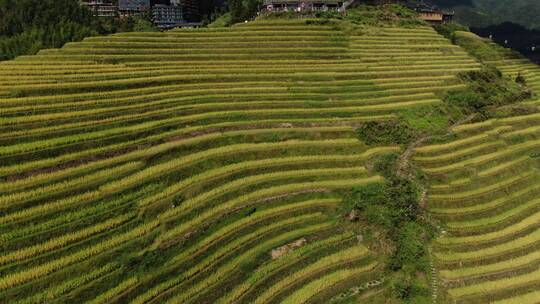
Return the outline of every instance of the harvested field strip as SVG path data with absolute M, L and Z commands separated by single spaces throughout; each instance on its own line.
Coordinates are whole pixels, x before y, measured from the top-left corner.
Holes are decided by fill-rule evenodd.
M 354 246 L 325 257 L 311 264 L 297 272 L 290 274 L 283 280 L 265 290 L 253 303 L 270 303 L 273 297 L 280 293 L 281 293 L 301 282 L 308 280 L 311 278 L 316 277 L 323 271 L 332 266 L 353 262 L 367 257 L 368 251 L 364 246 Z
M 229 182 L 193 198 L 182 202 L 181 206 L 174 208 L 174 211 L 166 211 L 166 217 L 177 217 L 192 211 L 206 207 L 208 207 L 212 201 L 224 195 L 234 189 L 235 191 L 254 184 L 281 180 L 306 178 L 310 177 L 325 178 L 339 176 L 364 177 L 368 171 L 361 167 L 359 168 L 331 168 L 315 169 L 297 170 L 273 172 L 268 174 L 254 175 Z
M 506 133 L 502 135 L 503 138 L 508 139 L 516 136 L 535 135 L 540 135 L 540 127 L 538 126 L 532 126 L 534 127 L 529 127 L 524 129 L 518 130 L 511 132 Z
M 490 138 L 488 134 L 483 133 L 478 135 L 472 136 L 465 139 L 456 140 L 446 144 L 430 145 L 422 147 L 416 148 L 414 152 L 424 155 L 435 155 L 447 153 L 457 150 L 461 150 L 463 148 L 470 146 L 476 146 L 477 144 L 485 142 L 486 140 Z
M 224 227 L 203 240 L 174 258 L 167 264 L 173 265 L 185 260 L 190 257 L 200 254 L 213 244 L 219 242 L 219 240 L 231 235 L 237 230 L 250 225 L 255 225 L 260 222 L 271 219 L 281 214 L 285 214 L 304 209 L 320 206 L 324 206 L 331 207 L 337 204 L 336 200 L 329 199 L 327 200 L 316 200 L 306 201 L 295 204 L 286 205 L 282 207 L 273 208 L 258 213 L 252 218 L 246 218 Z M 291 218 L 283 222 L 275 223 L 264 229 L 260 229 L 249 236 L 244 236 L 240 239 L 226 245 L 227 248 L 222 248 L 212 257 L 207 259 L 208 263 L 212 262 L 227 254 L 229 249 L 238 247 L 246 241 L 254 237 L 259 236 L 261 232 L 269 231 L 272 229 L 278 228 L 287 222 L 291 222 Z M 158 285 L 142 294 L 133 301 L 134 304 L 140 304 L 145 303 L 156 297 L 161 293 L 175 285 L 180 283 L 185 278 L 179 279 L 175 279 Z M 313 216 L 309 216 L 308 218 L 313 218 Z M 303 218 L 308 219 L 304 216 Z M 297 219 L 292 222 L 299 220 Z
M 282 303 L 293 304 L 306 303 L 310 301 L 310 299 L 342 282 L 352 281 L 363 274 L 373 271 L 377 266 L 376 262 L 366 266 L 341 270 L 334 272 L 309 283 L 286 298 Z
M 517 215 L 536 210 L 540 204 L 540 199 L 532 199 L 516 206 L 512 206 L 512 209 L 509 210 L 491 217 L 484 217 L 480 219 L 464 221 L 464 222 L 457 221 L 453 222 L 448 222 L 447 226 L 452 229 L 456 229 L 472 230 L 486 228 L 497 225 L 509 218 L 513 219 Z M 530 213 L 526 214 L 530 216 Z
M 23 304 L 46 303 L 50 301 L 54 300 L 69 292 L 74 289 L 84 285 L 100 278 L 116 270 L 121 269 L 119 264 L 113 262 L 88 273 L 82 275 L 73 279 L 65 281 L 61 285 L 49 288 L 33 295 L 31 297 L 15 302 L 17 304 Z
M 56 234 L 53 232 L 65 232 L 64 228 L 74 225 L 80 225 L 76 227 L 89 227 L 86 223 L 96 223 L 114 217 L 115 215 L 114 211 L 121 210 L 131 210 L 130 207 L 134 205 L 133 201 L 144 196 L 145 191 L 150 191 L 156 187 L 155 185 L 150 185 L 138 191 L 120 196 L 119 198 L 113 200 L 99 201 L 93 206 L 70 211 L 60 214 L 54 215 L 38 223 L 33 225 L 6 223 L 1 226 L 3 231 L 0 235 L 0 239 L 7 250 L 11 247 L 20 248 L 21 241 L 42 235 L 47 235 L 47 237 L 53 237 L 60 234 Z
M 105 252 L 123 244 L 129 241 L 143 236 L 149 233 L 160 224 L 156 221 L 152 221 L 127 232 L 116 236 L 98 244 L 87 248 L 56 260 L 51 261 L 45 264 L 37 265 L 33 268 L 16 273 L 0 277 L 0 290 L 4 290 L 35 280 L 69 266 L 87 259 L 91 257 Z
M 171 96 L 166 95 L 162 98 L 180 96 L 184 95 L 189 96 L 195 93 L 204 93 L 206 89 L 216 93 L 227 92 L 222 90 L 244 91 L 248 88 L 257 89 L 273 89 L 284 90 L 282 83 L 279 80 L 269 81 L 268 80 L 263 83 L 255 81 L 246 81 L 231 83 L 217 83 L 219 82 L 205 84 L 201 83 L 193 84 L 179 84 L 160 86 L 152 86 L 148 84 L 146 88 L 126 89 L 113 91 L 55 95 L 2 99 L 0 101 L 4 105 L 20 106 L 25 104 L 30 105 L 34 105 L 47 103 L 70 102 L 89 100 L 97 100 L 111 98 L 124 98 L 128 96 L 136 96 L 148 98 L 160 96 L 160 94 L 176 94 Z M 303 86 L 316 88 L 325 87 L 345 88 L 352 85 L 365 85 L 369 86 L 373 83 L 389 88 L 393 88 L 398 83 L 408 83 L 422 81 L 430 81 L 437 80 L 442 81 L 455 79 L 452 75 L 443 75 L 432 77 L 413 77 L 387 78 L 363 80 L 359 80 L 345 79 L 341 80 L 335 79 L 331 82 L 325 81 L 303 81 Z M 150 94 L 154 94 L 148 97 L 144 97 Z
M 512 277 L 494 281 L 489 281 L 465 287 L 458 288 L 449 290 L 449 294 L 453 297 L 458 298 L 480 294 L 488 294 L 501 291 L 502 290 L 506 290 L 510 291 L 523 285 L 538 284 L 540 276 L 540 268 L 533 272 L 522 275 Z
M 61 248 L 70 244 L 84 239 L 92 235 L 98 234 L 107 230 L 109 230 L 124 223 L 133 218 L 136 214 L 126 214 L 83 230 L 73 232 L 58 238 L 52 239 L 46 242 L 12 252 L 7 252 L 0 256 L 0 265 L 4 265 L 12 262 L 19 261 L 34 257 L 47 252 L 56 250 L 56 249 Z
M 435 174 L 448 173 L 452 171 L 456 171 L 462 169 L 464 169 L 469 166 L 477 166 L 506 157 L 513 155 L 519 155 L 519 153 L 523 153 L 535 148 L 540 145 L 540 141 L 535 140 L 512 146 L 507 149 L 503 150 L 497 152 L 484 155 L 465 160 L 449 165 L 441 167 L 435 168 L 426 168 L 425 171 L 430 174 Z
M 14 155 L 51 149 L 57 147 L 65 147 L 79 142 L 88 141 L 93 141 L 103 139 L 108 139 L 132 133 L 136 134 L 143 131 L 148 131 L 174 125 L 179 119 L 175 118 L 166 120 L 150 121 L 142 124 L 125 127 L 107 129 L 107 130 L 72 135 L 70 136 L 58 137 L 44 140 L 5 146 L 0 148 L 0 157 Z M 299 132 L 333 132 L 337 134 L 350 132 L 352 127 L 316 127 L 314 128 L 300 128 L 296 129 Z M 189 136 L 182 141 L 199 141 L 209 137 L 217 138 L 223 136 L 210 128 L 211 132 L 197 137 Z M 258 129 L 248 130 L 232 131 L 227 135 L 241 134 L 245 135 L 269 132 L 268 130 L 262 129 Z M 294 133 L 296 128 L 273 128 L 273 131 L 277 133 L 283 132 L 288 133 Z M 186 129 L 176 132 L 177 135 L 190 134 Z M 205 130 L 204 126 L 192 127 L 191 129 Z M 186 117 L 179 118 L 185 121 Z M 325 112 L 321 108 L 320 112 Z M 207 113 L 201 115 L 207 116 Z M 220 112 L 215 113 L 220 115 Z M 197 114 L 195 116 L 202 116 Z M 261 111 L 256 112 L 261 113 Z
M 345 233 L 334 237 L 306 245 L 288 254 L 286 258 L 276 259 L 256 269 L 254 273 L 249 276 L 247 280 L 243 282 L 217 301 L 216 304 L 221 304 L 230 303 L 233 301 L 237 301 L 250 290 L 254 289 L 257 283 L 259 283 L 271 275 L 290 265 L 301 262 L 302 259 L 311 255 L 319 249 L 325 248 L 343 241 L 352 239 L 354 235 L 350 233 Z M 139 303 L 132 303 L 135 304 L 141 304 Z
M 486 265 L 467 268 L 463 268 L 448 270 L 441 270 L 439 273 L 441 277 L 450 280 L 457 280 L 466 278 L 470 278 L 482 276 L 487 276 L 491 274 L 495 274 L 506 271 L 511 273 L 513 269 L 518 269 L 533 265 L 540 265 L 540 251 L 535 251 L 529 254 L 515 258 L 507 259 L 502 262 Z
M 21 192 L 0 196 L 0 209 L 4 211 L 13 208 L 31 201 L 41 200 L 47 197 L 64 193 L 75 190 L 105 183 L 107 181 L 127 175 L 137 170 L 142 168 L 144 164 L 141 162 L 131 162 L 117 167 L 109 168 L 99 171 L 96 173 L 67 181 L 49 185 L 30 191 Z
M 539 186 L 535 148 L 539 130 L 535 125 L 540 121 L 538 114 L 517 115 L 453 127 L 454 137 L 445 143 L 416 148 L 414 158 L 428 174 L 436 176 L 439 180 L 430 190 L 428 196 L 431 212 L 442 221 L 444 233 L 435 242 L 433 255 L 444 285 L 445 300 L 458 303 L 538 303 L 538 297 L 534 292 L 540 285 L 539 275 L 540 257 L 537 250 L 540 238 L 538 229 L 540 206 L 538 199 Z M 536 83 L 540 70 L 525 59 L 503 59 L 490 61 L 512 80 L 519 74 L 523 75 L 532 90 L 539 88 Z M 501 58 L 514 55 L 501 52 Z M 535 105 L 534 100 L 525 103 Z
M 101 80 L 93 80 L 91 76 L 88 82 L 73 82 L 50 84 L 37 84 L 30 87 L 26 85 L 16 86 L 9 86 L 10 91 L 17 91 L 29 95 L 60 93 L 64 94 L 84 90 L 91 92 L 101 89 L 118 90 L 118 89 L 139 88 L 143 86 L 160 85 L 189 84 L 201 84 L 217 82 L 265 81 L 302 81 L 307 82 L 337 80 L 367 80 L 393 78 L 419 77 L 452 75 L 467 70 L 471 70 L 471 68 L 466 67 L 446 69 L 431 69 L 427 70 L 419 67 L 415 69 L 405 69 L 401 70 L 389 69 L 385 71 L 356 71 L 338 72 L 332 71 L 302 72 L 286 74 L 277 72 L 271 73 L 261 74 L 255 71 L 251 74 L 247 72 L 233 74 L 229 73 L 218 74 L 205 71 L 201 73 L 186 75 L 171 75 L 168 72 L 164 75 L 141 77 L 136 74 L 132 74 L 137 77 L 123 79 Z
M 509 169 L 514 168 L 515 168 L 521 164 L 526 162 L 532 159 L 528 156 L 523 156 L 507 162 L 504 162 L 499 165 L 485 170 L 478 173 L 479 178 L 480 177 L 485 177 L 490 176 L 504 172 Z
M 540 229 L 537 230 L 529 234 L 498 245 L 470 252 L 439 252 L 435 253 L 436 258 L 441 262 L 447 263 L 450 262 L 481 262 L 489 257 L 504 257 L 513 253 L 520 252 L 528 247 L 533 248 L 538 245 L 540 238 Z
M 228 244 L 217 252 L 183 273 L 183 275 L 161 283 L 145 293 L 134 301 L 134 303 L 144 303 L 165 293 L 170 293 L 178 285 L 196 275 L 202 271 L 212 269 L 212 266 L 224 256 L 229 255 L 236 250 L 231 251 L 231 248 L 236 248 L 249 240 L 264 234 L 269 231 L 282 229 L 297 223 L 311 219 L 321 218 L 321 213 L 314 213 L 295 218 L 287 219 L 267 226 L 254 231 Z M 256 256 L 266 252 L 272 248 L 292 239 L 301 237 L 307 234 L 331 228 L 333 226 L 327 222 L 320 224 L 312 224 L 302 229 L 293 229 L 287 232 L 280 234 L 275 237 L 249 249 L 228 263 L 224 264 L 215 275 L 208 277 L 206 283 L 213 283 L 214 278 L 221 279 L 223 278 L 217 274 L 227 275 L 234 271 L 240 261 L 252 259 Z M 200 291 L 201 286 L 199 284 L 194 291 Z
M 534 291 L 532 292 L 510 298 L 505 299 L 492 302 L 494 304 L 538 304 L 538 300 L 540 297 L 540 291 Z
M 489 243 L 495 241 L 499 239 L 504 239 L 510 237 L 514 234 L 518 233 L 521 231 L 527 231 L 527 229 L 534 229 L 540 222 L 540 211 L 533 214 L 520 221 L 517 221 L 510 226 L 506 227 L 502 229 L 487 233 L 470 236 L 460 237 L 451 237 L 439 238 L 436 243 L 447 246 L 454 245 L 465 245 L 469 244 L 474 245 L 480 245 L 484 243 Z M 540 204 L 540 200 L 538 203 Z
M 430 196 L 430 199 L 436 203 L 448 203 L 470 199 L 488 194 L 491 192 L 509 187 L 526 179 L 530 178 L 534 176 L 536 172 L 534 171 L 528 171 L 530 172 L 525 172 L 517 176 L 511 177 L 497 183 L 486 186 L 472 190 L 462 192 L 458 193 L 444 194 L 434 194 Z
M 540 185 L 536 184 L 532 184 L 524 188 L 508 193 L 503 197 L 496 198 L 495 200 L 488 200 L 484 203 L 478 203 L 474 205 L 470 206 L 463 206 L 456 208 L 451 207 L 445 208 L 439 207 L 431 208 L 432 212 L 453 217 L 464 216 L 468 214 L 481 214 L 488 211 L 497 210 L 501 207 L 511 205 L 522 196 L 529 194 L 534 194 L 538 191 L 540 191 Z
M 1 192 L 10 192 L 19 191 L 22 189 L 34 187 L 38 186 L 42 183 L 49 183 L 56 180 L 63 179 L 79 175 L 84 172 L 87 172 L 107 166 L 114 162 L 114 158 L 108 158 L 108 159 L 87 165 L 40 175 L 35 175 L 29 178 L 15 181 L 11 183 L 7 182 L 2 184 Z M 243 163 L 240 165 L 234 165 L 229 172 L 224 168 L 221 170 L 228 173 L 235 172 L 235 169 L 239 170 L 259 166 L 263 167 L 268 166 L 279 166 L 285 164 L 293 164 L 298 161 L 299 162 L 337 162 L 341 160 L 348 161 L 354 161 L 363 159 L 361 155 L 356 156 L 356 155 L 349 156 L 341 155 L 330 155 L 326 156 L 304 156 L 279 159 L 263 160 L 250 163 Z M 381 151 L 394 151 L 397 149 L 381 149 Z M 222 174 L 215 174 L 218 175 L 224 175 Z
M 355 140 L 348 140 L 342 141 L 331 140 L 327 141 L 285 142 L 270 144 L 244 144 L 227 146 L 220 148 L 207 150 L 203 153 L 189 155 L 185 158 L 178 160 L 174 160 L 167 163 L 148 168 L 130 176 L 111 183 L 102 185 L 98 190 L 55 201 L 7 214 L 0 218 L 0 222 L 5 223 L 22 220 L 23 219 L 58 211 L 77 203 L 87 203 L 93 200 L 99 199 L 106 195 L 132 188 L 150 180 L 168 174 L 173 170 L 182 168 L 184 166 L 209 159 L 209 157 L 217 157 L 240 152 L 244 153 L 248 151 L 252 152 L 277 150 L 286 148 L 315 147 L 334 147 L 341 144 L 342 146 L 353 145 L 353 146 L 359 142 Z M 152 154 L 171 148 L 166 145 L 160 148 L 159 146 L 140 152 Z
M 237 231 L 251 225 L 255 226 L 258 224 L 279 216 L 289 214 L 293 214 L 298 211 L 303 211 L 327 209 L 331 209 L 337 207 L 339 203 L 339 200 L 331 198 L 326 199 L 318 199 L 308 200 L 291 203 L 278 207 L 269 208 L 254 214 L 253 217 L 244 218 L 221 228 L 217 232 L 212 234 L 181 253 L 170 260 L 165 266 L 171 266 L 183 262 L 187 259 L 204 253 L 207 248 L 232 235 Z M 223 248 L 221 252 L 226 252 Z
M 26 106 L 22 108 L 4 109 L 5 114 L 19 114 L 19 116 L 6 117 L 3 121 L 3 126 L 6 128 L 15 124 L 25 124 L 42 122 L 48 118 L 63 121 L 72 119 L 75 114 L 79 114 L 88 120 L 94 117 L 108 117 L 112 118 L 121 115 L 129 119 L 128 113 L 132 113 L 132 116 L 141 115 L 160 115 L 164 110 L 177 111 L 182 111 L 186 114 L 195 114 L 199 111 L 203 111 L 210 107 L 224 110 L 232 110 L 243 109 L 248 110 L 263 109 L 276 110 L 280 108 L 301 108 L 318 107 L 322 108 L 362 106 L 398 103 L 412 101 L 432 100 L 436 98 L 431 92 L 445 89 L 450 86 L 444 86 L 425 89 L 414 89 L 402 90 L 402 94 L 391 97 L 385 96 L 379 90 L 364 94 L 345 93 L 335 94 L 330 98 L 323 93 L 305 93 L 299 92 L 277 93 L 269 94 L 263 101 L 253 93 L 243 94 L 234 94 L 218 98 L 213 95 L 202 96 L 197 98 L 187 97 L 159 100 L 141 104 L 132 104 L 132 101 L 126 101 L 125 105 L 120 101 L 114 106 L 90 102 L 88 107 L 84 103 L 74 104 L 72 108 L 66 107 L 58 108 L 48 113 L 44 111 L 35 111 L 36 115 L 30 115 L 25 119 L 21 114 L 31 108 L 39 110 L 40 106 Z M 230 101 L 237 99 L 237 103 Z M 41 108 L 50 108 L 50 105 Z
M 120 283 L 120 284 L 100 295 L 94 299 L 88 302 L 88 304 L 98 304 L 111 303 L 114 299 L 118 297 L 118 295 L 123 293 L 127 290 L 133 287 L 137 284 L 138 280 L 138 278 L 137 277 L 133 277 L 131 278 Z
M 391 151 L 395 151 L 399 148 L 381 148 L 380 150 L 376 149 L 368 150 L 366 153 L 357 155 L 336 155 L 306 156 L 283 158 L 274 158 L 240 163 L 214 169 L 192 177 L 180 183 L 173 185 L 154 196 L 146 198 L 139 203 L 140 206 L 145 206 L 168 198 L 179 193 L 192 185 L 199 184 L 215 178 L 230 175 L 241 170 L 245 170 L 258 168 L 258 169 L 276 166 L 283 166 L 289 164 L 291 165 L 300 163 L 308 165 L 311 163 L 323 163 L 327 162 L 334 163 L 364 160 L 373 155 L 386 153 Z
M 238 270 L 238 267 L 242 261 L 252 260 L 257 256 L 266 253 L 277 245 L 284 242 L 310 233 L 327 229 L 331 227 L 331 224 L 318 224 L 320 225 L 308 226 L 305 228 L 291 231 L 283 234 L 273 239 L 271 239 L 249 250 L 228 263 L 217 269 L 212 275 L 196 285 L 187 290 L 183 290 L 180 294 L 167 301 L 167 303 L 192 303 L 195 299 L 197 294 L 217 283 L 224 279 L 232 273 Z
M 446 154 L 440 154 L 436 156 L 422 157 L 416 157 L 413 159 L 423 165 L 432 164 L 437 164 L 441 162 L 455 161 L 478 153 L 495 148 L 502 147 L 505 143 L 502 141 L 493 141 L 477 145 L 464 149 L 450 153 Z
M 403 74 L 411 73 L 423 69 L 429 69 L 431 74 L 438 72 L 443 75 L 449 70 L 474 69 L 478 67 L 473 64 L 448 63 L 437 65 L 426 65 L 412 64 L 400 66 L 364 66 L 360 65 L 346 66 L 329 66 L 324 71 L 319 68 L 313 68 L 305 67 L 297 68 L 285 67 L 281 68 L 277 67 L 271 67 L 259 70 L 254 69 L 246 69 L 245 67 L 215 68 L 182 69 L 176 68 L 149 70 L 144 71 L 128 70 L 109 73 L 78 74 L 68 75 L 37 75 L 5 76 L 4 80 L 0 81 L 0 89 L 5 90 L 26 87 L 30 84 L 37 86 L 53 85 L 58 83 L 73 84 L 84 84 L 97 81 L 102 81 L 106 80 L 111 81 L 116 80 L 139 79 L 153 77 L 163 77 L 172 76 L 180 74 L 189 75 L 189 77 L 209 76 L 211 73 L 214 77 L 221 76 L 237 75 L 239 74 L 259 76 L 264 72 L 271 76 L 269 78 L 279 73 L 283 73 L 285 77 L 293 73 L 347 73 L 360 72 L 356 75 L 368 75 L 376 71 L 383 75 L 392 75 L 389 77 L 395 77 L 399 71 Z
M 187 136 L 188 140 L 182 140 L 178 141 L 174 140 L 165 141 L 165 142 L 159 140 L 177 136 L 186 135 L 185 130 L 164 133 L 146 138 L 141 140 L 127 142 L 120 144 L 111 144 L 98 148 L 89 149 L 72 153 L 68 153 L 57 157 L 49 158 L 21 163 L 0 168 L 0 176 L 20 174 L 26 171 L 37 170 L 69 162 L 77 161 L 86 157 L 103 154 L 109 151 L 121 151 L 123 149 L 136 144 L 154 143 L 153 147 L 145 151 L 138 149 L 120 153 L 112 158 L 114 163 L 136 159 L 152 157 L 178 148 L 183 146 L 201 142 L 207 139 L 216 139 L 222 137 L 218 134 L 214 134 L 210 133 L 206 136 L 189 139 L 191 136 Z M 331 122 L 336 120 L 316 119 L 311 120 L 301 120 L 302 123 L 318 123 Z M 288 119 L 286 120 L 275 120 L 276 123 L 283 123 L 298 122 L 295 120 Z M 392 116 L 385 116 L 375 117 L 371 116 L 371 119 L 388 119 Z M 353 145 L 360 142 L 354 140 L 348 140 L 345 144 Z M 340 119 L 347 121 L 362 121 L 362 118 Z M 333 143 L 339 145 L 338 141 Z
M 361 185 L 375 183 L 383 181 L 381 177 L 369 177 L 371 178 L 356 179 L 336 180 L 322 181 L 306 183 L 294 183 L 286 185 L 273 187 L 256 191 L 223 203 L 216 207 L 201 214 L 197 217 L 186 221 L 177 226 L 171 228 L 165 233 L 159 236 L 156 240 L 155 245 L 164 243 L 178 236 L 185 235 L 186 232 L 196 230 L 202 225 L 212 222 L 212 219 L 222 217 L 231 212 L 237 209 L 251 206 L 263 203 L 269 198 L 277 196 L 306 191 L 316 190 L 320 191 L 336 189 L 343 189 L 355 185 Z M 162 214 L 159 219 L 167 221 L 175 216 L 176 212 L 172 209 Z

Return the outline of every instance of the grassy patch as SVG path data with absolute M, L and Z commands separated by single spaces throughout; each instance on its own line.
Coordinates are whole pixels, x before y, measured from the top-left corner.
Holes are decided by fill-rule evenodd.
M 450 124 L 450 120 L 455 119 L 461 116 L 454 107 L 446 107 L 438 105 L 434 105 L 432 106 L 422 106 L 404 110 L 400 112 L 400 117 L 404 122 L 418 133 L 425 134 L 443 134 L 447 129 Z

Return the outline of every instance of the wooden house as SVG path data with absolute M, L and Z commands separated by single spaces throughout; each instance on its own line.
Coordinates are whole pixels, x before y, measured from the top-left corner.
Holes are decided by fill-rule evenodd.
M 433 5 L 429 5 L 423 2 L 415 4 L 409 4 L 406 6 L 413 10 L 414 10 L 418 13 L 420 18 L 425 21 L 432 24 L 442 24 L 451 23 L 453 20 L 454 12 L 445 11 Z

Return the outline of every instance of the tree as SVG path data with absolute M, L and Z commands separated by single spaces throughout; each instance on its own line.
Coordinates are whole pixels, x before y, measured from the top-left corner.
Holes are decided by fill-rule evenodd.
M 0 0 L 0 60 L 12 59 L 17 56 L 27 54 L 34 54 L 43 48 L 58 48 L 71 41 L 79 41 L 88 36 L 113 33 L 119 31 L 131 31 L 137 28 L 145 31 L 150 30 L 147 23 L 139 22 L 135 19 L 129 18 L 123 20 L 96 18 L 88 8 L 81 6 L 78 0 Z
M 229 0 L 229 8 L 231 15 L 231 21 L 233 24 L 236 23 L 251 19 L 255 17 L 260 5 L 260 0 Z

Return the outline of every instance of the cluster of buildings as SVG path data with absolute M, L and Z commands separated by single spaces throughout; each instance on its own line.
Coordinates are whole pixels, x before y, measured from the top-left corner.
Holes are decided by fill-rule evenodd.
M 454 12 L 448 12 L 441 9 L 436 6 L 428 4 L 423 1 L 410 2 L 406 0 L 322 0 L 264 0 L 262 11 L 267 13 L 292 11 L 299 12 L 322 11 L 335 10 L 344 12 L 349 5 L 356 4 L 381 5 L 388 4 L 400 4 L 418 12 L 420 18 L 430 23 L 437 24 L 448 23 L 452 22 L 454 16 Z
M 165 29 L 177 27 L 193 27 L 199 25 L 199 11 L 198 4 L 199 0 L 81 0 L 81 5 L 86 6 L 92 10 L 96 16 L 113 18 L 118 17 L 123 18 L 138 14 L 151 14 L 152 20 L 157 27 Z

